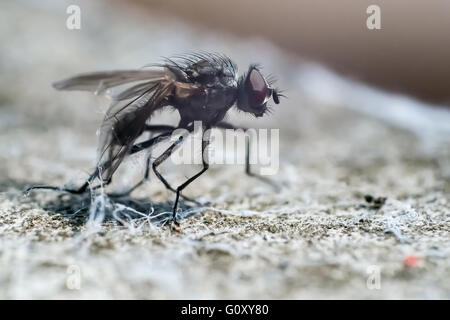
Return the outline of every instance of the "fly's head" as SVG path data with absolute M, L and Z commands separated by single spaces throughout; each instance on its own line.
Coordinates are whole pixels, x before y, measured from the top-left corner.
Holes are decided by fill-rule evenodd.
M 238 85 L 237 108 L 242 111 L 251 113 L 256 117 L 262 117 L 268 110 L 267 102 L 272 98 L 276 105 L 281 101 L 279 99 L 281 95 L 277 89 L 271 86 L 272 81 L 268 81 L 261 73 L 257 66 L 251 65 L 247 73 L 240 78 Z

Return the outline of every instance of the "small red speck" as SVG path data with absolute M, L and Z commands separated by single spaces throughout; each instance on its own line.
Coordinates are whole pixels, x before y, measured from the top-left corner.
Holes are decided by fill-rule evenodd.
M 419 259 L 415 256 L 412 255 L 408 256 L 404 259 L 404 265 L 411 268 L 416 267 Z

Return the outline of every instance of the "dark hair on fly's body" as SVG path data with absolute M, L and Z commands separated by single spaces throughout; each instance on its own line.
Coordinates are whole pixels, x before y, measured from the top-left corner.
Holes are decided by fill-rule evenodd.
M 174 55 L 169 61 L 173 61 L 173 59 L 179 59 L 182 64 L 183 62 L 185 66 L 192 64 L 197 63 L 203 60 L 209 61 L 221 65 L 226 66 L 233 69 L 237 72 L 237 66 L 230 58 L 223 54 L 214 52 L 215 53 L 205 52 L 192 52 L 190 53 L 182 54 L 178 55 Z M 164 58 L 167 59 L 169 58 Z
M 237 65 L 228 57 L 226 55 L 219 53 L 199 52 L 193 52 L 184 54 L 176 55 L 169 57 L 163 57 L 165 63 L 160 65 L 168 68 L 176 73 L 181 72 L 185 73 L 190 67 L 203 61 L 209 62 L 212 66 L 213 64 L 217 69 L 227 70 L 230 75 L 234 78 L 236 78 L 238 69 Z
M 191 67 L 203 61 L 207 62 L 223 72 L 226 70 L 230 76 L 236 79 L 238 87 L 244 82 L 248 74 L 254 69 L 260 71 L 263 67 L 258 63 L 254 63 L 250 65 L 248 71 L 243 73 L 239 78 L 237 75 L 238 71 L 238 67 L 229 57 L 221 53 L 200 51 L 202 52 L 192 52 L 176 55 L 169 57 L 163 57 L 164 63 L 147 65 L 148 66 L 153 66 L 166 67 L 182 79 L 188 81 L 193 81 L 187 74 Z M 271 74 L 269 74 L 266 78 L 268 85 L 273 88 L 275 95 L 273 94 L 274 102 L 279 105 L 279 97 L 286 97 L 279 88 L 274 88 L 273 86 L 277 81 L 276 77 Z M 270 108 L 268 108 L 268 112 L 270 113 Z

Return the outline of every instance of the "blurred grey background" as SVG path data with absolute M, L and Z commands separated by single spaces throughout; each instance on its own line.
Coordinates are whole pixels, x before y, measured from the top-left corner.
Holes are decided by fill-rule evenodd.
M 323 0 L 293 0 L 271 1 L 247 0 L 211 1 L 197 0 L 184 1 L 174 0 L 135 0 L 125 2 L 138 6 L 145 12 L 158 12 L 201 27 L 229 32 L 241 37 L 255 36 L 267 39 L 296 56 L 320 62 L 345 75 L 394 92 L 405 93 L 429 102 L 450 105 L 450 2 L 446 0 L 341 0 L 337 1 Z M 367 7 L 374 4 L 381 8 L 381 30 L 370 30 L 366 27 Z

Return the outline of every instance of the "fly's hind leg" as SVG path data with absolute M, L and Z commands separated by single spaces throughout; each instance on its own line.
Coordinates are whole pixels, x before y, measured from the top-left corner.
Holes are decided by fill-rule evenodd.
M 145 131 L 149 131 L 150 135 L 148 141 L 153 142 L 145 147 L 150 149 L 152 145 L 153 145 L 168 137 L 167 133 L 171 133 L 177 128 L 169 125 L 147 125 L 144 129 Z M 147 181 L 149 180 L 150 169 L 151 157 L 151 148 L 150 150 L 146 158 L 146 166 L 144 176 L 141 180 L 132 187 L 124 192 L 107 194 L 111 197 L 124 197 L 128 196 L 135 190 Z M 153 132 L 163 132 L 166 134 L 159 135 L 159 139 L 153 140 Z M 132 149 L 130 153 L 131 154 L 138 152 L 137 149 Z
M 149 152 L 146 159 L 146 167 L 145 171 L 144 176 L 141 180 L 132 187 L 124 192 L 116 193 L 111 193 L 107 195 L 114 198 L 116 198 L 125 197 L 130 195 L 133 191 L 149 180 L 150 167 L 151 153 Z
M 145 125 L 147 126 L 143 129 L 152 133 L 155 132 L 164 132 L 156 137 L 151 137 L 147 140 L 137 144 L 132 147 L 129 154 L 133 154 L 152 147 L 154 145 L 170 137 L 174 130 L 182 128 L 168 125 Z M 165 186 L 169 190 L 177 194 L 177 192 L 160 173 L 157 169 L 158 166 L 167 159 L 183 140 L 182 136 L 174 143 L 162 154 L 156 159 L 152 165 L 152 169 L 157 177 Z M 149 178 L 151 157 L 149 153 L 146 162 L 146 168 L 144 178 L 126 192 L 114 194 L 109 194 L 109 196 L 116 197 L 121 197 L 128 196 L 133 191 L 144 183 Z M 202 204 L 194 199 L 193 199 L 183 195 L 179 195 L 185 200 L 200 205 Z
M 39 189 L 52 190 L 66 192 L 73 194 L 81 194 L 85 193 L 88 188 L 94 180 L 98 177 L 99 173 L 99 169 L 96 169 L 89 177 L 82 186 L 76 189 L 72 189 L 64 187 L 60 187 L 44 185 L 40 185 L 28 187 L 25 191 L 26 195 L 27 194 L 33 190 Z M 111 179 L 108 180 L 103 182 L 102 184 L 89 188 L 91 190 L 95 190 L 105 185 L 108 185 L 111 181 Z
M 59 187 L 46 185 L 40 185 L 28 187 L 24 192 L 27 194 L 33 190 L 38 189 L 52 190 L 71 193 L 72 194 L 81 194 L 85 193 L 87 189 L 94 190 L 98 189 L 111 183 L 111 178 L 105 181 L 100 184 L 95 186 L 89 187 L 96 178 L 100 177 L 99 172 L 99 168 L 97 168 L 89 177 L 82 186 L 77 189 L 72 189 L 63 187 Z M 162 131 L 173 130 L 159 135 L 141 143 L 139 143 L 133 146 L 130 152 L 132 154 L 139 152 L 150 147 L 156 143 L 168 137 L 175 128 L 173 127 L 161 125 L 153 126 L 149 125 L 144 129 L 147 130 Z M 149 171 L 150 159 L 150 155 L 147 161 L 147 168 L 145 174 L 144 180 L 148 177 Z M 131 189 L 128 193 L 129 193 L 141 185 L 145 181 L 141 181 Z M 110 164 L 106 163 L 104 166 L 103 170 L 107 169 Z M 124 196 L 121 194 L 113 195 L 111 196 Z

